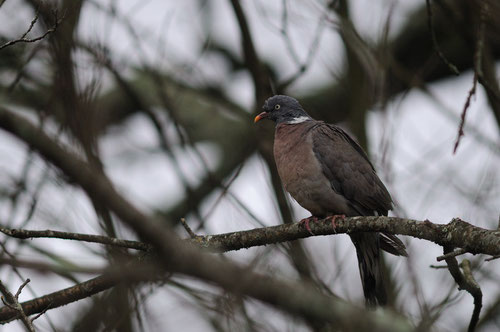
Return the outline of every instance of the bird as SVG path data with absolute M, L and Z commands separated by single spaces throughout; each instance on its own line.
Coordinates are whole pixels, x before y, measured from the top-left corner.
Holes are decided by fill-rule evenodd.
M 266 100 L 263 106 L 263 111 L 254 118 L 254 124 L 263 119 L 275 121 L 275 129 L 273 149 L 276 166 L 282 183 L 286 191 L 304 208 L 310 212 L 312 216 L 304 219 L 306 228 L 310 231 L 309 220 L 316 221 L 320 218 L 332 217 L 332 224 L 335 228 L 335 219 L 356 216 L 386 216 L 393 206 L 391 195 L 378 176 L 366 153 L 357 142 L 338 126 L 313 119 L 304 109 L 296 99 L 285 95 L 275 95 Z M 349 233 L 356 250 L 362 286 L 366 305 L 371 308 L 387 305 L 387 297 L 383 279 L 380 257 L 383 250 L 397 256 L 407 256 L 405 245 L 394 234 L 371 232 Z

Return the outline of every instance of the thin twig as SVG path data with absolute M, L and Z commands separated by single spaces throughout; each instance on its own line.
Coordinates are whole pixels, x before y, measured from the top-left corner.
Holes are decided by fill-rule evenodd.
M 466 250 L 464 249 L 458 249 L 458 250 L 450 252 L 450 253 L 440 256 L 436 257 L 437 261 L 441 261 L 446 259 L 447 258 L 451 257 L 455 257 L 462 254 L 466 253 Z
M 9 308 L 13 310 L 17 313 L 17 317 L 20 318 L 27 330 L 31 332 L 35 332 L 34 326 L 33 326 L 32 322 L 24 311 L 22 306 L 19 302 L 19 297 L 21 293 L 23 288 L 30 282 L 30 279 L 26 279 L 21 285 L 14 296 L 0 280 L 0 291 L 3 295 L 1 298 L 2 302 Z
M 307 54 L 305 59 L 301 61 L 294 47 L 291 39 L 288 33 L 288 12 L 287 1 L 283 0 L 283 8 L 281 22 L 281 26 L 279 31 L 283 38 L 289 54 L 297 67 L 296 72 L 278 84 L 277 93 L 283 91 L 305 73 L 310 66 L 313 58 L 319 46 L 324 26 L 324 21 L 328 14 L 326 11 L 318 20 L 318 23 L 315 29 L 314 38 L 309 45 Z M 274 90 L 272 94 L 277 94 Z
M 9 236 L 21 239 L 32 238 L 55 238 L 67 240 L 75 240 L 79 241 L 104 244 L 114 246 L 146 251 L 151 250 L 151 245 L 141 242 L 121 239 L 105 236 L 76 233 L 48 230 L 35 230 L 13 229 L 0 227 L 0 232 L 1 232 Z
M 433 18 L 433 13 L 431 4 L 431 0 L 426 0 L 427 13 L 428 25 L 431 35 L 431 37 L 434 49 L 439 57 L 443 62 L 449 69 L 450 71 L 456 75 L 459 75 L 460 73 L 457 67 L 447 59 L 440 49 L 437 40 L 434 26 L 432 16 Z
M 180 219 L 181 223 L 185 229 L 192 239 L 196 238 L 197 236 L 189 226 L 186 222 L 185 218 L 182 218 Z
M 62 17 L 60 20 L 57 15 L 57 11 L 55 10 L 54 12 L 55 22 L 53 26 L 40 36 L 33 38 L 26 38 L 26 36 L 32 29 L 38 18 L 39 13 L 37 12 L 28 29 L 20 38 L 13 40 L 7 42 L 2 45 L 0 45 L 0 50 L 18 43 L 33 43 L 39 41 L 43 39 L 50 34 L 54 32 L 55 32 L 62 20 Z
M 430 268 L 437 269 L 445 269 L 449 267 L 446 265 L 434 265 L 433 264 L 429 265 Z
M 478 322 L 481 309 L 482 305 L 482 292 L 479 286 L 472 276 L 472 274 L 469 261 L 464 259 L 459 267 L 459 265 L 455 257 L 448 257 L 445 259 L 448 266 L 450 273 L 459 287 L 459 290 L 464 290 L 468 292 L 473 297 L 474 301 L 474 308 L 468 328 L 468 332 L 474 332 Z M 451 247 L 444 246 L 444 253 L 445 255 L 453 251 Z M 462 266 L 463 274 L 460 270 Z
M 485 24 L 486 18 L 486 5 L 480 0 L 480 21 L 477 36 L 477 40 L 475 49 L 474 60 L 474 70 L 473 83 L 472 87 L 469 92 L 464 106 L 461 115 L 457 138 L 454 145 L 453 154 L 455 154 L 458 148 L 461 139 L 464 134 L 463 128 L 465 124 L 466 114 L 470 104 L 473 94 L 475 96 L 478 79 L 482 77 L 482 62 L 484 43 Z
M 468 109 L 470 105 L 471 100 L 476 91 L 477 81 L 478 79 L 477 72 L 475 72 L 474 75 L 472 88 L 470 90 L 467 97 L 465 104 L 461 113 L 460 122 L 458 130 L 458 134 L 455 143 L 453 151 L 453 154 L 455 154 L 459 145 L 462 136 L 464 136 L 464 130 L 463 130 L 465 123 L 466 114 Z
M 22 289 L 31 281 L 29 278 L 25 280 L 20 286 L 18 290 L 15 295 L 15 298 L 18 299 L 22 291 Z
M 21 39 L 25 39 L 29 32 L 31 32 L 31 31 L 38 20 L 39 16 L 39 11 L 37 10 L 35 14 L 35 16 L 32 20 L 30 24 L 30 25 L 26 31 L 20 38 Z M 57 20 L 56 21 L 57 23 Z
M 474 308 L 470 323 L 469 325 L 468 332 L 473 332 L 479 320 L 479 317 L 482 306 L 482 292 L 479 285 L 474 278 L 471 271 L 470 260 L 464 259 L 461 265 L 465 281 L 467 284 L 466 290 L 473 296 L 474 300 Z
M 33 321 L 37 319 L 47 312 L 51 307 L 51 306 L 50 302 L 49 305 L 47 305 L 45 309 L 44 309 L 34 317 L 30 319 L 33 324 Z

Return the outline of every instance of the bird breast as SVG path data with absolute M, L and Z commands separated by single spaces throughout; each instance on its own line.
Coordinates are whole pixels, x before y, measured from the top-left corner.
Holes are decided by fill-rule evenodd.
M 333 193 L 330 183 L 324 175 L 312 149 L 312 138 L 307 123 L 294 125 L 284 124 L 278 125 L 275 132 L 274 149 L 274 155 L 279 175 L 285 188 L 298 203 L 314 215 L 319 216 L 326 215 L 330 209 L 324 201 L 325 197 L 330 197 Z

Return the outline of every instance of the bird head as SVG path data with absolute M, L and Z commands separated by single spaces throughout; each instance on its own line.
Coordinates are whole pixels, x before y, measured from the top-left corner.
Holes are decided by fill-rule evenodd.
M 255 117 L 254 121 L 255 123 L 263 119 L 269 119 L 273 121 L 277 124 L 283 123 L 292 124 L 300 123 L 306 121 L 312 120 L 312 119 L 301 106 L 297 100 L 291 97 L 283 95 L 276 95 L 266 100 L 263 106 L 264 111 Z

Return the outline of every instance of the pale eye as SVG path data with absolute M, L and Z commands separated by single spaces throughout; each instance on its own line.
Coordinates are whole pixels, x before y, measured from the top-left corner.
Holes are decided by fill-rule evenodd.
M 281 109 L 280 108 L 280 105 L 278 104 L 276 105 L 275 105 L 274 109 L 277 110 Z

